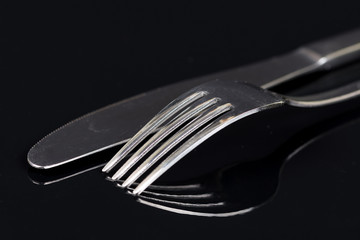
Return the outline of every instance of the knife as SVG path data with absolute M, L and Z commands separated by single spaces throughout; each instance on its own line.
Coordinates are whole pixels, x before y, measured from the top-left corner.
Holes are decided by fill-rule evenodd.
M 287 54 L 256 63 L 231 70 L 177 83 L 150 91 L 113 104 L 95 111 L 72 121 L 49 134 L 42 139 L 31 148 L 27 157 L 29 163 L 32 167 L 40 169 L 48 169 L 69 163 L 81 158 L 124 143 L 130 138 L 169 102 L 182 93 L 202 83 L 217 79 L 233 79 L 253 84 L 268 89 L 309 74 L 315 72 L 331 70 L 360 58 L 360 28 L 350 32 L 301 47 Z

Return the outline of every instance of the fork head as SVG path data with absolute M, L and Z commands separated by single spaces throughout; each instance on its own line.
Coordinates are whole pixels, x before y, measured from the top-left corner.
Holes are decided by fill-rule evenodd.
M 145 179 L 131 192 L 136 195 L 142 192 L 177 162 L 200 144 L 220 130 L 245 117 L 267 109 L 283 105 L 286 100 L 272 93 L 260 88 L 236 81 L 230 81 L 216 80 L 201 85 L 189 91 L 177 98 L 163 109 L 140 130 L 134 137 L 130 139 L 110 161 L 103 167 L 103 172 L 109 172 L 125 159 L 124 163 L 115 173 L 111 179 L 115 181 L 120 179 L 127 174 L 131 173 L 121 184 L 122 187 L 129 187 L 153 166 L 157 163 L 160 162 L 152 172 L 145 177 Z M 130 173 L 135 164 L 139 165 L 135 170 Z M 135 150 L 134 154 L 129 158 L 126 158 Z

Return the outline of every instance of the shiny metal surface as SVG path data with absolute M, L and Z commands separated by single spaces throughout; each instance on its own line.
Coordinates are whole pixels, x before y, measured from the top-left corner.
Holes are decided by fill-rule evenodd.
M 244 67 L 179 83 L 149 92 L 137 96 L 114 104 L 79 118 L 60 128 L 47 136 L 34 145 L 28 153 L 28 163 L 35 168 L 47 169 L 62 165 L 83 157 L 124 143 L 136 133 L 138 129 L 145 125 L 149 119 L 176 96 L 202 83 L 216 79 L 234 79 L 266 88 L 273 87 L 285 82 L 293 80 L 297 77 L 316 71 L 327 70 L 350 61 L 358 57 L 360 51 L 358 42 L 360 31 L 358 30 L 337 37 L 308 45 L 288 54 Z
M 88 114 L 73 121 L 63 126 L 46 136 L 31 148 L 28 154 L 28 161 L 31 166 L 42 169 L 48 169 L 74 161 L 78 159 L 114 146 L 125 143 L 131 137 L 135 134 L 138 128 L 146 124 L 148 118 L 152 117 L 156 112 L 160 110 L 164 102 L 170 102 L 173 98 L 173 93 L 181 93 L 191 87 L 193 83 L 185 82 L 180 82 L 167 87 L 154 90 L 119 102 L 108 106 Z
M 159 160 L 162 156 L 182 141 L 186 137 L 193 132 L 196 134 L 174 151 L 171 155 L 161 162 L 159 166 L 154 170 L 137 186 L 133 192 L 135 195 L 140 194 L 144 190 L 184 156 L 201 143 L 223 128 L 238 120 L 255 113 L 283 105 L 284 101 L 280 98 L 268 93 L 263 92 L 258 89 L 250 87 L 237 83 L 227 85 L 220 81 L 213 83 L 205 84 L 198 88 L 208 89 L 209 95 L 206 97 L 217 97 L 222 100 L 218 101 L 219 106 L 206 114 L 197 121 L 182 129 L 161 146 L 137 169 L 134 172 L 124 183 L 124 187 L 128 186 L 144 173 L 150 166 L 147 166 L 147 162 L 151 162 Z M 200 131 L 205 124 L 211 124 L 204 131 Z
M 220 99 L 216 105 L 223 105 L 217 108 L 219 108 L 228 104 L 232 107 L 222 114 L 211 117 L 212 113 L 211 109 L 198 120 L 181 129 L 160 146 L 135 170 L 125 180 L 121 187 L 128 187 L 144 174 L 148 176 L 132 191 L 136 195 L 141 194 L 145 189 L 186 155 L 199 145 L 222 129 L 244 118 L 262 111 L 271 109 L 275 107 L 279 107 L 287 103 L 296 102 L 296 100 L 286 97 L 282 98 L 264 90 L 248 86 L 238 82 L 224 81 L 218 81 L 204 84 L 192 90 L 188 95 L 192 95 L 194 91 L 203 92 L 205 91 L 209 93 L 203 97 L 205 101 L 215 97 Z M 152 171 L 148 174 L 145 173 L 150 167 L 178 144 L 186 137 L 193 132 L 196 132 L 191 138 L 183 143 L 166 158 Z M 323 105 L 313 104 L 315 98 L 312 96 L 303 102 L 309 103 L 306 105 L 296 105 L 296 107 L 318 107 L 330 104 L 326 102 Z M 351 88 L 354 92 L 349 98 L 343 97 L 339 101 L 348 100 L 359 95 L 358 89 Z M 342 87 L 338 91 L 334 91 L 329 94 L 322 94 L 326 96 L 344 93 Z M 112 179 L 117 180 L 127 172 L 122 170 L 121 175 L 115 174 Z M 156 144 L 161 142 L 151 138 L 147 144 Z M 206 128 L 201 127 L 206 123 L 210 123 Z M 183 96 L 174 101 L 181 101 L 181 98 L 187 98 Z M 337 101 L 328 101 L 334 105 Z M 213 106 L 213 111 L 217 110 L 216 106 Z M 202 123 L 201 119 L 208 119 Z M 110 161 L 108 164 L 114 167 Z M 118 152 L 122 154 L 122 149 Z M 138 153 L 138 155 L 146 155 L 144 154 Z
M 208 93 L 204 91 L 193 93 L 193 94 L 185 98 L 180 100 L 179 102 L 175 101 L 175 103 L 171 103 L 152 119 L 134 136 L 131 140 L 127 142 L 123 148 L 122 147 L 123 151 L 117 153 L 109 162 L 103 169 L 104 172 L 107 172 L 111 170 L 113 166 L 114 166 L 123 159 L 123 157 L 130 153 L 135 147 L 138 144 L 158 128 L 166 121 L 183 109 Z
M 204 102 L 214 98 L 220 99 L 217 105 L 226 104 L 233 107 L 230 112 L 224 113 L 218 119 L 214 119 L 221 114 L 210 117 L 212 112 L 205 114 L 197 120 L 180 130 L 164 143 L 151 155 L 128 177 L 122 185 L 124 187 L 128 187 L 149 169 L 152 165 L 193 132 L 200 131 L 184 143 L 172 153 L 164 160 L 134 189 L 133 194 L 137 195 L 142 193 L 147 187 L 155 181 L 170 168 L 187 154 L 200 144 L 217 132 L 243 118 L 261 111 L 278 107 L 286 103 L 292 106 L 309 108 L 322 107 L 351 99 L 360 95 L 360 82 L 351 83 L 343 87 L 339 87 L 333 90 L 307 96 L 301 98 L 281 97 L 258 88 L 251 88 L 237 80 L 225 79 L 219 79 L 199 86 L 182 95 L 173 101 L 179 103 L 178 105 L 166 107 L 127 143 L 131 146 L 130 150 L 126 144 L 102 170 L 106 172 L 115 167 L 118 162 L 113 159 L 120 155 L 122 159 L 144 139 L 151 131 L 160 126 L 170 118 L 165 113 L 163 118 L 161 113 L 171 111 L 175 107 L 180 111 L 183 106 L 182 102 L 186 102 L 194 96 L 199 95 Z M 359 55 L 359 51 L 360 31 L 355 31 L 336 38 L 336 42 L 329 41 L 312 44 L 307 48 L 302 48 L 296 52 L 306 53 L 311 57 L 314 62 L 312 66 L 299 70 L 302 74 L 313 71 L 315 65 L 318 71 L 320 66 L 325 66 L 329 68 L 333 63 L 340 64 L 344 64 L 353 59 Z M 134 165 L 133 159 L 129 159 L 124 166 L 113 175 L 112 179 L 117 180 L 129 171 L 130 167 Z M 279 78 L 267 83 L 262 83 L 262 87 L 272 86 L 280 83 Z M 145 144 L 155 146 L 161 140 L 152 138 Z M 144 147 L 135 156 L 145 156 Z M 320 51 L 314 52 L 318 47 L 323 45 L 328 46 L 325 51 L 320 47 Z M 209 126 L 202 130 L 203 124 L 210 122 Z M 191 100 L 191 103 L 195 102 L 193 108 L 199 103 Z M 174 115 L 175 118 L 181 118 L 181 115 Z M 211 110 L 216 111 L 216 106 Z M 149 125 L 155 128 L 148 128 Z M 202 119 L 208 120 L 201 122 Z M 142 138 L 137 137 L 140 134 Z M 141 158 L 137 157 L 137 161 Z
M 188 111 L 184 114 L 165 127 L 160 130 L 149 140 L 135 153 L 132 156 L 113 176 L 112 179 L 115 180 L 120 179 L 126 171 L 130 168 L 142 157 L 147 153 L 161 141 L 170 133 L 190 119 L 194 117 L 199 114 L 206 109 L 215 104 L 218 100 L 217 98 L 213 98 L 199 105 L 190 111 Z

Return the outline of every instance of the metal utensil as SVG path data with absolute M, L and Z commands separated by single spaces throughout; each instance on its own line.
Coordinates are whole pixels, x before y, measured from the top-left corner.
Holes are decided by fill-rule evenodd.
M 360 46 L 360 31 L 355 31 L 328 41 L 313 44 L 299 49 L 295 55 L 302 54 L 312 63 L 294 71 L 291 59 L 292 55 L 287 55 L 288 70 L 283 65 L 281 71 L 291 72 L 291 76 L 285 75 L 281 78 L 271 79 L 271 81 L 263 81 L 267 78 L 258 78 L 258 87 L 230 78 L 217 79 L 194 88 L 177 98 L 162 110 L 141 129 L 108 163 L 102 170 L 107 173 L 122 160 L 146 138 L 157 129 L 162 128 L 135 152 L 113 176 L 112 180 L 117 180 L 129 172 L 132 167 L 153 149 L 155 149 L 150 156 L 145 159 L 140 166 L 127 177 L 122 186 L 127 188 L 133 183 L 158 161 L 163 161 L 134 189 L 133 194 L 139 194 L 188 153 L 220 130 L 248 116 L 267 110 L 286 105 L 291 108 L 318 108 L 342 102 L 358 96 L 360 92 L 360 82 L 355 82 L 324 92 L 303 97 L 294 97 L 284 96 L 265 90 L 266 89 L 305 73 L 312 72 L 321 68 L 340 65 L 359 56 Z M 256 70 L 260 75 L 273 72 L 277 74 L 278 69 L 273 68 L 264 73 L 260 67 Z M 159 147 L 158 146 L 165 138 L 169 138 Z M 164 160 L 161 159 L 170 152 L 169 156 Z M 300 61 L 293 61 L 294 65 L 298 65 Z M 181 146 L 172 151 L 180 142 Z
M 69 163 L 86 156 L 124 143 L 135 134 L 138 129 L 145 125 L 147 120 L 157 113 L 163 105 L 172 100 L 174 96 L 178 95 L 200 84 L 216 79 L 235 79 L 251 83 L 266 88 L 272 87 L 288 81 L 293 80 L 297 77 L 316 71 L 330 69 L 346 63 L 358 57 L 359 53 L 359 44 L 355 41 L 359 38 L 360 30 L 324 41 L 312 44 L 285 55 L 258 63 L 228 71 L 182 82 L 148 92 L 103 108 L 77 119 L 54 131 L 42 139 L 31 148 L 28 154 L 28 163 L 35 168 L 46 169 L 51 168 Z

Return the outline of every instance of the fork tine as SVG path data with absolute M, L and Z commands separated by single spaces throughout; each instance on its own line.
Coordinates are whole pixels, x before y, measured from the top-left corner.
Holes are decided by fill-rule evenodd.
M 188 140 L 182 145 L 177 149 L 161 163 L 134 189 L 133 194 L 136 195 L 140 194 L 151 184 L 156 180 L 164 173 L 191 151 L 211 136 L 225 127 L 231 123 L 231 118 L 228 118 L 228 121 L 222 119 L 216 122 L 211 124 Z
M 122 185 L 124 187 L 131 185 L 135 181 L 148 169 L 170 150 L 192 133 L 202 126 L 215 118 L 220 115 L 230 110 L 233 106 L 229 103 L 220 106 L 211 111 L 192 122 L 191 122 L 181 130 L 169 139 L 160 147 L 147 159 L 128 177 Z M 150 184 L 146 185 L 146 187 L 142 182 L 134 191 L 134 192 L 145 187 L 143 190 Z M 141 184 L 141 188 L 139 188 Z
M 213 98 L 209 100 L 202 103 L 198 105 L 192 109 L 186 112 L 171 123 L 159 131 L 138 150 L 130 159 L 126 161 L 123 165 L 112 177 L 113 180 L 118 180 L 133 166 L 144 156 L 153 148 L 173 131 L 190 119 L 199 114 L 208 108 L 215 104 L 220 100 L 217 98 Z
M 208 93 L 205 91 L 200 91 L 194 93 L 189 96 L 185 97 L 174 104 L 170 104 L 152 119 L 131 139 L 122 147 L 118 153 L 116 153 L 114 157 L 106 164 L 102 170 L 104 172 L 109 172 L 117 164 L 128 154 L 145 138 L 155 130 L 162 124 L 177 113 L 190 104 L 206 95 Z

